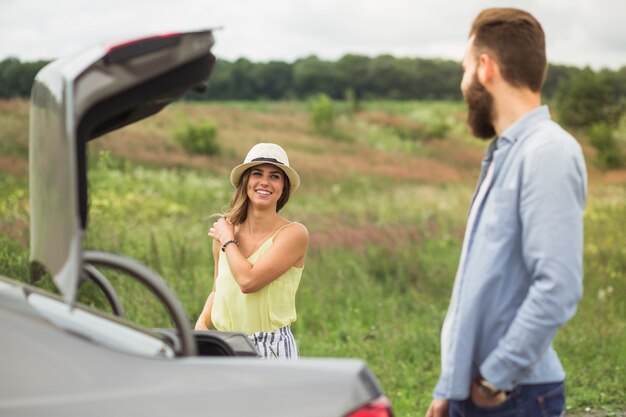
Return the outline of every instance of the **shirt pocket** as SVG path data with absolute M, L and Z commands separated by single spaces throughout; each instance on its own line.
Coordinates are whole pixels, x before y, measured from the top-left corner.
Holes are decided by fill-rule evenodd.
M 491 190 L 487 198 L 483 212 L 482 217 L 485 223 L 486 236 L 491 240 L 500 240 L 512 237 L 518 229 L 519 220 L 518 209 L 518 195 L 515 189 L 505 189 L 501 188 Z

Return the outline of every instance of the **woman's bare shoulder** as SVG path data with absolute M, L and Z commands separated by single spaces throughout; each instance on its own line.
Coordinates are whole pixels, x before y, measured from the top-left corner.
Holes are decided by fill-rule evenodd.
M 275 240 L 282 235 L 283 238 L 292 239 L 304 239 L 308 240 L 309 233 L 306 227 L 301 223 L 297 222 L 293 222 L 287 221 L 284 225 L 279 228 L 274 238 Z

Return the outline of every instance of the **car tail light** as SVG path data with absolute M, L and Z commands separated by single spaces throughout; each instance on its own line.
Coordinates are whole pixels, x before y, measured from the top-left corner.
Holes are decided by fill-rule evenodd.
M 393 417 L 393 414 L 390 401 L 384 396 L 381 396 L 376 399 L 349 413 L 344 417 Z

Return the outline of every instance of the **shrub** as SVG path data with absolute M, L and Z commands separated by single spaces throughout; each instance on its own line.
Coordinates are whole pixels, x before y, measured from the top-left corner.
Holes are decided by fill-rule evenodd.
M 588 132 L 590 143 L 597 151 L 597 157 L 600 164 L 609 169 L 618 168 L 622 165 L 623 159 L 622 153 L 614 136 L 614 132 L 611 126 L 605 122 L 600 122 L 592 125 Z
M 312 128 L 315 133 L 321 134 L 329 137 L 337 141 L 353 142 L 354 138 L 346 127 L 347 117 L 345 112 L 340 112 L 336 110 L 333 100 L 327 95 L 322 93 L 315 97 L 310 103 L 310 120 Z
M 606 78 L 597 74 L 587 67 L 578 74 L 560 84 L 556 97 L 556 104 L 560 120 L 564 124 L 572 127 L 587 128 L 596 123 L 603 122 L 614 124 L 619 120 L 622 112 L 621 106 L 612 99 L 611 92 L 611 86 Z
M 446 118 L 445 115 L 438 113 L 434 113 L 428 121 L 424 134 L 426 139 L 441 139 L 446 138 L 451 128 L 451 127 Z
M 334 125 L 336 116 L 334 106 L 331 98 L 325 94 L 320 94 L 312 101 L 311 108 L 311 113 L 310 118 L 313 129 L 319 133 L 332 136 L 334 131 Z
M 195 154 L 214 155 L 220 152 L 219 146 L 216 140 L 217 136 L 217 126 L 215 122 L 211 121 L 207 121 L 195 124 L 188 123 L 182 128 L 175 132 L 175 138 L 177 142 L 181 144 L 188 153 Z
M 349 107 L 348 110 L 350 114 L 358 113 L 361 109 L 361 104 L 358 96 L 352 88 L 349 88 L 344 91 L 344 98 Z

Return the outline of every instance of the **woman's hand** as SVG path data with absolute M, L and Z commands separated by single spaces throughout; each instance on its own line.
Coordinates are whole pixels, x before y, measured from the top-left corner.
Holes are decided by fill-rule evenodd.
M 226 250 L 225 254 L 232 274 L 242 293 L 246 294 L 258 291 L 282 275 L 292 267 L 303 268 L 309 239 L 307 229 L 301 224 L 295 223 L 290 226 L 286 227 L 273 237 L 273 242 L 267 251 L 256 260 L 254 264 L 244 257 L 240 250 Z M 224 222 L 219 219 L 211 233 L 224 239 L 222 243 L 232 239 L 233 234 Z M 229 231 L 220 235 L 224 229 Z M 220 256 L 218 246 L 216 254 Z
M 212 227 L 209 229 L 208 236 L 219 241 L 221 245 L 222 244 L 230 240 L 234 239 L 234 226 L 227 218 L 221 218 L 214 222 Z

